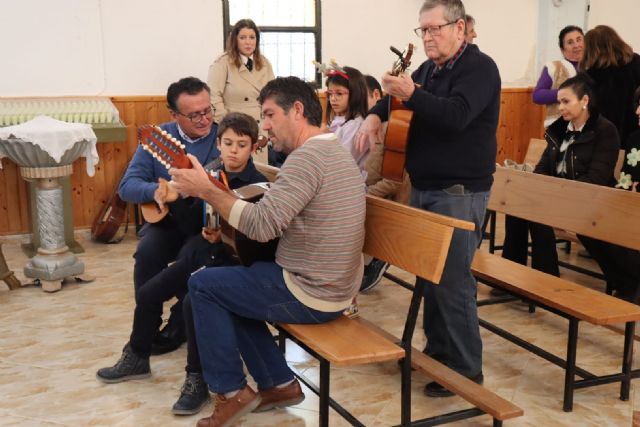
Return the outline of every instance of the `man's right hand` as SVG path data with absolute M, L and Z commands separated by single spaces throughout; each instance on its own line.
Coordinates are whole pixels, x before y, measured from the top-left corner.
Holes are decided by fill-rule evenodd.
M 363 122 L 356 135 L 355 144 L 357 151 L 361 153 L 367 151 L 367 149 L 374 150 L 376 143 L 383 141 L 382 128 L 382 122 L 379 116 L 375 114 L 369 114 Z
M 159 178 L 158 183 L 158 187 L 154 193 L 154 200 L 157 204 L 161 211 L 165 209 L 165 203 L 174 201 L 177 199 L 178 195 L 175 189 L 171 185 L 170 183 L 163 178 Z

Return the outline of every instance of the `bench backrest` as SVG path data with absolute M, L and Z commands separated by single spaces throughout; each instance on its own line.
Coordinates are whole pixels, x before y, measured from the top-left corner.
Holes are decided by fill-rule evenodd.
M 637 223 L 640 216 L 640 193 L 632 192 L 564 179 L 498 167 L 495 174 L 488 208 L 495 211 L 559 228 L 626 247 L 640 250 L 640 228 Z
M 421 277 L 434 283 L 439 283 L 442 274 L 454 228 L 459 228 L 465 230 L 474 230 L 474 224 L 466 221 L 459 220 L 425 211 L 373 196 L 367 196 L 366 228 L 365 241 L 363 252 L 374 257 L 385 261 L 410 273 Z
M 410 273 L 437 284 L 440 280 L 454 228 L 459 228 L 465 230 L 474 230 L 474 224 L 399 204 L 391 201 L 372 196 L 367 196 L 366 232 L 365 236 L 364 253 L 385 261 Z M 256 168 L 271 181 L 275 181 L 279 168 L 255 162 Z
M 531 138 L 524 158 L 524 162 L 529 164 L 535 168 L 547 146 L 547 142 L 543 139 Z
M 279 168 L 262 163 L 258 162 L 255 162 L 254 164 L 257 170 L 263 174 L 270 182 L 274 182 L 279 171 Z

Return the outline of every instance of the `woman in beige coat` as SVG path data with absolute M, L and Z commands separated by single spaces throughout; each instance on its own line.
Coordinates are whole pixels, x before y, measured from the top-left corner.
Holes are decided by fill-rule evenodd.
M 269 61 L 260 52 L 259 44 L 260 34 L 256 25 L 251 19 L 242 19 L 235 24 L 227 40 L 226 52 L 216 59 L 209 69 L 208 82 L 211 89 L 211 101 L 215 109 L 214 121 L 219 122 L 229 112 L 241 112 L 250 115 L 260 124 L 260 107 L 257 99 L 261 89 L 274 77 L 273 69 Z M 254 160 L 267 164 L 267 150 L 263 149 L 261 153 L 254 153 Z

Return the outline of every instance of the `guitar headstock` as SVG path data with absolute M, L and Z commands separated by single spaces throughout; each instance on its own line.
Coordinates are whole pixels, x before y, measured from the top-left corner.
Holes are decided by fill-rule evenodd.
M 138 138 L 139 142 L 143 148 L 168 169 L 172 167 L 177 168 L 191 168 L 192 166 L 184 150 L 185 146 L 172 136 L 157 126 L 149 125 L 143 125 L 138 128 Z
M 404 72 L 410 66 L 412 54 L 413 54 L 414 46 L 412 43 L 409 43 L 404 51 L 400 52 L 400 51 L 391 45 L 390 50 L 398 56 L 398 58 L 393 64 L 390 74 L 396 76 Z

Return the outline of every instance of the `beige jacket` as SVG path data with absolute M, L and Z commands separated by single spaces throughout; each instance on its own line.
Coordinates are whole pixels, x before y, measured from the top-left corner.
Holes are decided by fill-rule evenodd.
M 261 89 L 274 77 L 273 69 L 269 61 L 263 56 L 264 64 L 260 71 L 255 68 L 251 72 L 243 65 L 239 68 L 230 62 L 226 53 L 216 59 L 210 67 L 208 75 L 208 84 L 211 90 L 211 101 L 215 109 L 214 120 L 218 123 L 229 112 L 242 112 L 254 117 L 260 127 L 260 106 L 257 100 Z M 266 163 L 266 149 L 254 156 L 254 160 Z
M 260 107 L 257 100 L 260 90 L 271 80 L 275 78 L 270 62 L 265 58 L 263 67 L 259 71 L 255 68 L 250 73 L 243 64 L 239 69 L 229 61 L 228 55 L 225 53 L 216 59 L 209 68 L 208 83 L 211 89 L 211 101 L 216 110 L 214 118 L 217 123 L 229 112 L 240 112 L 248 114 L 259 121 L 260 117 Z

